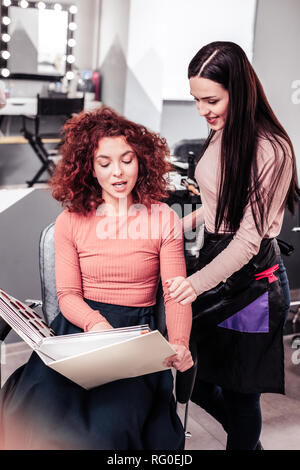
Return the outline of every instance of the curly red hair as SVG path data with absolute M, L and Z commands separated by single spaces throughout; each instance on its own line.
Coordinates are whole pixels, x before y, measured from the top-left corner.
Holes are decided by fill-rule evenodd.
M 62 157 L 49 183 L 52 189 L 52 195 L 72 212 L 76 212 L 86 215 L 98 207 L 103 202 L 100 185 L 93 175 L 94 154 L 98 147 L 100 138 L 124 136 L 128 144 L 132 147 L 138 159 L 139 168 L 137 181 L 132 193 L 134 202 L 150 206 L 151 202 L 158 201 L 168 197 L 167 182 L 164 175 L 172 169 L 166 158 L 169 154 L 169 149 L 165 139 L 141 125 L 128 120 L 108 107 L 103 106 L 92 111 L 82 112 L 68 120 L 63 127 L 64 137 L 64 143 L 61 148 Z

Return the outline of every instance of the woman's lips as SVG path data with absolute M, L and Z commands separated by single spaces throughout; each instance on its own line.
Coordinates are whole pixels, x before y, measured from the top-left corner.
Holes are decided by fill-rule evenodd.
M 127 183 L 128 182 L 122 182 L 118 183 L 114 183 L 113 186 L 115 190 L 115 191 L 120 192 L 124 191 L 126 189 Z
M 211 124 L 215 124 L 217 122 L 218 118 L 219 117 L 209 118 L 208 117 L 206 118 L 208 123 Z

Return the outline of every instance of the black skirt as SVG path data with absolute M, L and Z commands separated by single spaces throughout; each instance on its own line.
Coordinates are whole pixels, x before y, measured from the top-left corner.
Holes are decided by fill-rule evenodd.
M 184 431 L 176 411 L 173 393 L 173 378 L 170 370 L 159 372 L 138 377 L 115 381 L 89 390 L 84 389 L 45 365 L 34 352 L 28 363 L 17 370 L 8 380 L 0 392 L 0 449 L 65 449 L 102 450 L 138 450 L 143 449 L 158 450 L 181 450 L 184 446 Z M 152 329 L 155 328 L 152 307 L 127 307 L 100 303 L 84 299 L 92 308 L 100 311 L 114 327 L 132 326 L 139 324 L 149 324 Z M 51 325 L 57 335 L 77 333 L 82 331 L 59 314 Z M 101 363 L 94 366 L 101 367 Z
M 198 352 L 198 364 L 197 379 L 218 385 L 229 390 L 244 393 L 259 393 L 263 392 L 278 393 L 284 393 L 284 354 L 283 349 L 284 299 L 279 278 L 275 270 L 274 274 L 258 276 L 256 275 L 278 265 L 280 253 L 275 239 L 263 239 L 258 254 L 251 259 L 249 263 L 226 280 L 215 287 L 199 296 L 193 304 L 193 321 L 192 336 L 197 344 Z M 211 234 L 205 230 L 204 243 L 199 256 L 197 270 L 201 269 L 216 257 L 231 241 L 233 235 L 223 234 Z M 197 403 L 197 386 L 195 388 L 191 399 Z

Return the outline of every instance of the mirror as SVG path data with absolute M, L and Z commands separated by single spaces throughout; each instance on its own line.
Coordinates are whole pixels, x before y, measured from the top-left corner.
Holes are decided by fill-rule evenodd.
M 9 38 L 4 45 L 7 52 L 6 64 L 2 66 L 6 73 L 1 73 L 5 78 L 9 73 L 10 78 L 49 80 L 57 81 L 72 69 L 73 58 L 72 49 L 74 45 L 73 32 L 76 28 L 74 20 L 74 12 L 75 6 L 56 4 L 52 4 L 25 2 L 27 7 L 22 6 L 22 2 L 11 2 L 7 8 L 2 5 L 2 31 Z M 4 15 L 7 23 L 3 21 Z
M 15 7 L 11 7 L 9 11 L 11 20 L 8 30 L 10 37 L 9 47 L 10 57 L 8 60 L 8 68 L 11 74 L 16 74 L 25 73 L 43 75 L 65 75 L 65 61 L 67 37 L 68 19 L 68 14 L 66 11 L 42 10 L 34 8 L 26 9 Z

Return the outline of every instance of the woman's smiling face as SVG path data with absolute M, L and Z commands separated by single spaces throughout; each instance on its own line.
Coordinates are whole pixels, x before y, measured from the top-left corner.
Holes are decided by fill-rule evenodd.
M 226 120 L 229 101 L 229 95 L 227 90 L 226 90 L 218 83 L 209 79 L 195 76 L 190 78 L 190 92 L 196 102 L 196 106 L 201 116 L 205 117 L 211 129 L 216 131 L 221 129 L 224 127 Z

